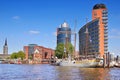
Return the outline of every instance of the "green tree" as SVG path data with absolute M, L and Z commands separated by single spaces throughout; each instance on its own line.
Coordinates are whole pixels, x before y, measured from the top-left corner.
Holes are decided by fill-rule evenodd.
M 55 56 L 59 57 L 57 58 L 67 57 L 69 53 L 70 54 L 71 54 L 72 56 L 74 48 L 72 44 L 70 43 L 69 42 L 66 46 L 62 43 L 59 43 L 56 48 L 55 52 Z M 64 48 L 66 47 L 66 51 L 65 49 L 66 52 L 64 52 Z
M 12 53 L 10 57 L 12 58 L 10 59 L 17 59 L 18 57 L 16 52 Z
M 18 58 L 21 58 L 23 60 L 25 57 L 25 53 L 23 51 L 19 51 L 17 54 Z
M 64 44 L 60 43 L 59 43 L 56 48 L 55 52 L 55 56 L 59 57 L 57 58 L 62 58 L 62 57 L 64 53 Z
M 18 51 L 20 52 L 16 52 L 12 53 L 10 57 L 12 58 L 10 59 L 14 59 L 21 58 L 23 60 L 25 57 L 25 53 L 22 51 Z
M 74 48 L 72 44 L 70 43 L 68 43 L 67 46 L 67 53 L 72 55 L 74 50 Z

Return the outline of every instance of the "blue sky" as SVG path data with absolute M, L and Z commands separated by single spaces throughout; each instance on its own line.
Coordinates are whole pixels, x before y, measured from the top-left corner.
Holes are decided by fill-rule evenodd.
M 113 53 L 119 54 L 120 52 L 120 28 L 119 24 L 120 18 L 120 4 L 119 6 L 120 1 L 118 0 L 117 1 L 111 0 L 0 0 L 0 53 L 4 52 L 3 51 L 3 47 L 5 38 L 9 39 L 8 40 L 9 52 L 10 55 L 13 52 L 20 51 L 18 50 L 23 50 L 23 46 L 26 45 L 33 43 L 43 46 L 47 47 L 52 48 L 54 49 L 56 46 L 56 35 L 55 37 L 56 28 L 65 21 L 68 22 L 68 23 L 73 30 L 75 23 L 74 25 L 76 19 L 77 21 L 77 32 L 86 22 L 86 16 L 88 19 L 88 21 L 91 21 L 92 15 L 92 9 L 95 4 L 99 3 L 103 3 L 107 6 L 108 10 L 108 15 L 109 21 L 108 19 L 109 38 L 109 51 Z M 77 46 L 78 44 L 78 38 L 77 40 Z M 78 50 L 78 45 L 77 48 Z

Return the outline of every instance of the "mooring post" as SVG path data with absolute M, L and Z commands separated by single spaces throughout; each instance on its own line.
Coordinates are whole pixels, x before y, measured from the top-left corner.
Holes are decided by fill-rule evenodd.
M 107 56 L 103 55 L 103 68 L 107 67 L 106 66 L 106 57 Z
M 108 69 L 110 66 L 110 53 L 108 51 Z

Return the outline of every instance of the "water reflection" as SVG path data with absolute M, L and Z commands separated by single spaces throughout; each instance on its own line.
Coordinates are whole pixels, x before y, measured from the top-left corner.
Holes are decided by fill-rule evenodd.
M 105 79 L 110 80 L 110 78 L 109 69 L 97 68 L 82 68 L 74 67 L 76 68 L 70 67 L 58 67 L 57 69 L 58 73 L 57 71 L 58 75 L 58 79 L 65 80 L 107 80 Z
M 120 78 L 119 73 L 120 75 L 120 69 L 118 68 L 107 69 L 99 68 L 86 68 L 70 67 L 65 67 L 53 66 L 45 64 L 39 65 L 18 65 L 12 64 L 14 65 L 10 64 L 0 64 L 0 80 L 119 80 Z

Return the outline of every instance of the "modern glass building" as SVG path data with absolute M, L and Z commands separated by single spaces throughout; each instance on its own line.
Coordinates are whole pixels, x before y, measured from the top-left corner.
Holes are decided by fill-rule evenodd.
M 65 21 L 63 24 L 62 23 L 58 29 L 57 27 L 57 44 L 61 43 L 65 44 L 67 42 L 71 42 L 71 29 L 67 23 Z
M 99 19 L 96 19 L 84 25 L 79 31 L 79 51 L 81 55 L 85 55 L 87 49 L 87 55 L 89 55 L 98 54 L 99 52 L 99 24 L 98 26 L 99 22 Z M 86 34 L 86 29 L 88 29 L 88 34 Z
M 87 55 L 92 54 L 99 54 L 101 58 L 102 57 L 103 57 L 104 54 L 108 52 L 108 34 L 107 30 L 108 32 L 108 28 L 107 23 L 108 23 L 107 19 L 108 21 L 107 9 L 105 5 L 103 4 L 97 4 L 93 7 L 92 14 L 92 21 L 91 21 L 83 26 L 79 31 L 79 51 L 81 55 L 85 55 L 87 51 Z M 87 27 L 88 31 L 88 34 L 85 33 Z M 89 37 L 86 37 L 87 36 Z

